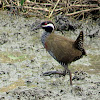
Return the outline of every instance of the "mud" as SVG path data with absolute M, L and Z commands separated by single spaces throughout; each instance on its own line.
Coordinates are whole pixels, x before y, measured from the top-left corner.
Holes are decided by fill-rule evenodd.
M 98 20 L 94 22 L 90 18 L 86 21 L 71 21 L 71 26 L 73 22 L 75 26 L 77 24 L 81 25 L 74 31 L 63 31 L 65 37 L 67 37 L 71 38 L 75 40 L 80 31 L 83 30 L 85 35 L 84 44 L 87 54 L 87 56 L 86 56 L 81 59 L 77 61 L 72 63 L 69 67 L 71 69 L 73 78 L 73 86 L 69 86 L 69 77 L 67 74 L 65 77 L 57 75 L 45 76 L 43 76 L 43 72 L 45 72 L 51 70 L 58 70 L 62 71 L 63 69 L 46 51 L 43 47 L 40 40 L 42 30 L 32 31 L 32 27 L 34 27 L 40 23 L 42 19 L 34 18 L 25 18 L 21 16 L 16 16 L 9 14 L 8 13 L 4 11 L 0 11 L 0 100 L 100 100 L 100 26 Z M 55 33 L 62 35 L 63 34 L 59 31 L 55 31 Z M 96 35 L 91 38 L 89 35 L 91 35 L 95 34 L 96 32 Z

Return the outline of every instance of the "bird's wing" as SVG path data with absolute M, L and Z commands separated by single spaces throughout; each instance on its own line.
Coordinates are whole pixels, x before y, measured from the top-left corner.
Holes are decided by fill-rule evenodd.
M 57 35 L 53 34 L 52 34 L 46 39 L 46 43 L 45 41 L 47 50 L 50 54 L 50 51 L 54 57 L 55 59 L 56 57 L 56 60 L 60 61 L 58 62 L 62 62 L 62 61 L 67 63 L 68 62 L 72 62 L 72 60 L 76 57 L 74 56 L 78 56 L 82 53 L 80 52 L 79 51 L 79 50 L 74 47 L 74 41 L 72 41 L 62 36 Z

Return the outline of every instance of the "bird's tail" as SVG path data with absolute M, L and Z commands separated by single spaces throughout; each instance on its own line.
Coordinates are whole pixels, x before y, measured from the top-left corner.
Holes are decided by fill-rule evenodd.
M 81 31 L 74 44 L 75 44 L 75 46 L 78 50 L 82 51 L 82 55 L 86 55 L 86 53 L 83 46 L 84 39 L 84 35 L 83 31 Z

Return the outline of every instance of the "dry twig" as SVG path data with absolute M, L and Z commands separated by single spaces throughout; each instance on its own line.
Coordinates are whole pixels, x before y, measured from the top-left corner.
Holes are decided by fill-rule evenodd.
M 84 13 L 89 12 L 96 10 L 100 10 L 100 7 L 96 8 L 94 8 L 83 10 L 71 13 L 65 15 L 70 16 L 75 15 L 80 13 Z
M 86 3 L 84 0 L 83 1 L 79 1 L 75 0 L 76 1 L 70 0 L 55 0 L 49 1 L 51 0 L 45 0 L 45 3 L 41 3 L 34 1 L 35 2 L 29 1 L 31 2 L 26 2 L 22 5 L 24 6 L 21 6 L 20 1 L 21 0 L 14 0 L 16 1 L 10 0 L 9 2 L 6 0 L 5 0 L 3 1 L 4 5 L 3 7 L 6 8 L 13 8 L 24 9 L 21 11 L 25 10 L 27 12 L 31 12 L 29 11 L 33 12 L 32 11 L 37 14 L 37 13 L 39 14 L 40 12 L 40 16 L 43 15 L 44 15 L 44 18 L 46 14 L 49 18 L 52 17 L 54 15 L 61 13 L 62 13 L 68 16 L 73 16 L 73 15 L 77 16 L 75 15 L 79 16 L 81 13 L 84 14 L 92 11 L 99 10 L 100 10 L 100 6 L 99 8 L 100 3 L 99 0 L 95 0 L 95 1 L 99 1 L 95 4 L 94 4 L 90 3 L 92 4 L 87 4 L 88 0 Z M 41 13 L 43 12 L 44 14 Z M 53 10 L 50 10 L 51 9 Z

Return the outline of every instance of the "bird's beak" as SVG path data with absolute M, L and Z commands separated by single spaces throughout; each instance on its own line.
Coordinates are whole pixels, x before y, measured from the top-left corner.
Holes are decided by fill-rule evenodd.
M 41 25 L 39 25 L 37 26 L 31 30 L 33 31 L 37 30 L 41 28 Z

